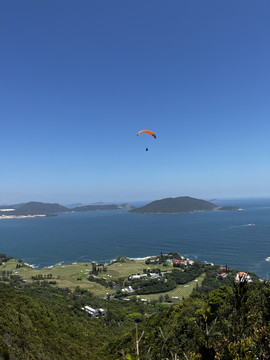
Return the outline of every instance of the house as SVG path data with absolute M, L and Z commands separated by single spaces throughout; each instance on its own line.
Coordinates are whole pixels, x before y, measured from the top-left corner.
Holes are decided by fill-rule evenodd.
M 106 315 L 106 311 L 104 309 L 100 308 L 98 310 L 100 318 L 101 317 L 102 317 Z
M 175 260 L 171 261 L 174 263 L 172 264 L 183 264 L 184 262 L 184 260 L 173 259 Z
M 148 277 L 147 276 L 147 274 L 140 274 L 142 275 L 138 274 L 137 275 L 133 275 L 129 276 L 128 280 L 129 279 L 130 280 L 134 280 L 144 278 Z
M 252 278 L 251 280 L 250 274 L 249 276 L 248 273 L 243 272 L 239 272 L 236 274 L 235 281 L 238 282 L 248 282 L 248 283 L 252 282 Z
M 142 276 L 138 275 L 131 275 L 130 277 L 129 275 L 129 280 L 141 279 L 139 278 Z
M 98 313 L 97 310 L 89 306 L 86 306 L 81 309 L 86 312 L 90 317 L 97 317 Z
M 106 311 L 105 310 L 101 308 L 97 309 L 95 309 L 89 306 L 86 306 L 81 309 L 86 312 L 91 318 L 98 317 L 96 318 L 101 317 L 102 317 L 106 315 Z
M 127 286 L 129 287 L 124 288 L 120 291 L 125 292 L 131 293 L 135 291 L 134 290 L 131 286 Z
M 151 273 L 149 274 L 151 279 L 158 279 L 162 277 L 158 274 L 156 273 L 155 273 Z

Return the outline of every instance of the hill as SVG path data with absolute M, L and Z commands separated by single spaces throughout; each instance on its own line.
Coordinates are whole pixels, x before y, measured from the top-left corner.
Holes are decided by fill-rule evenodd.
M 53 288 L 45 284 L 41 286 L 37 285 L 31 286 L 15 286 L 0 284 L 0 319 L 1 323 L 0 332 L 0 359 L 19 360 L 98 360 L 106 360 L 111 358 L 104 348 L 113 340 L 117 341 L 119 335 L 124 336 L 125 332 L 131 332 L 133 328 L 134 318 L 142 318 L 145 312 L 151 312 L 152 307 L 140 303 L 121 301 L 109 301 L 95 297 L 90 293 L 79 288 L 72 292 L 68 289 L 61 289 Z M 84 305 L 90 305 L 96 308 L 102 308 L 106 310 L 106 317 L 99 319 L 91 319 L 86 313 L 81 310 Z
M 118 359 L 117 354 L 121 351 L 127 356 L 123 359 L 138 359 L 136 355 L 140 354 L 140 359 L 156 360 L 173 359 L 205 360 L 270 359 L 269 343 L 270 339 L 269 330 L 270 309 L 269 304 L 269 283 L 256 283 L 248 284 L 243 282 L 232 287 L 223 286 L 207 294 L 194 293 L 192 296 L 161 312 L 148 317 L 144 317 L 141 323 L 137 325 L 136 330 L 112 343 L 107 347 L 112 359 Z M 134 339 L 137 339 L 137 349 L 134 349 Z
M 21 282 L 17 274 L 12 275 L 10 270 L 2 270 L 2 281 L 0 285 L 0 358 L 14 360 L 36 359 L 59 360 L 105 360 L 136 359 L 147 360 L 182 359 L 197 360 L 269 359 L 269 330 L 270 312 L 269 299 L 270 291 L 269 282 L 255 282 L 240 281 L 229 286 L 223 277 L 216 278 L 217 271 L 225 271 L 218 266 L 195 263 L 194 261 L 192 273 L 168 266 L 167 276 L 173 277 L 178 273 L 176 280 L 182 281 L 180 277 L 195 275 L 196 269 L 207 273 L 204 279 L 208 284 L 195 285 L 191 296 L 184 297 L 175 304 L 160 294 L 159 300 L 145 301 L 146 295 L 140 301 L 137 295 L 122 300 L 121 296 L 116 299 L 112 296 L 97 297 L 88 291 L 77 286 L 72 290 L 66 288 L 60 289 L 51 285 L 49 280 L 39 280 L 32 284 Z M 112 265 L 112 278 L 118 267 L 123 284 L 122 269 L 126 264 L 131 271 L 132 261 L 120 256 Z M 106 313 L 104 317 L 92 318 L 81 310 L 85 306 L 104 309 Z M 159 261 L 167 263 L 167 259 L 162 255 L 149 259 L 150 265 L 160 266 Z M 1 256 L 5 263 L 13 260 Z M 213 291 L 211 284 L 214 280 L 217 284 Z M 147 280 L 153 285 L 160 280 Z M 182 257 L 178 254 L 172 253 L 173 258 Z M 226 269 L 229 278 L 232 269 Z M 141 278 L 141 287 L 147 281 Z M 135 289 L 135 283 L 139 280 L 132 280 L 132 285 Z M 100 280 L 108 273 L 103 271 Z M 189 283 L 183 286 L 188 290 Z M 9 276 L 10 281 L 3 280 Z
M 183 197 L 169 198 L 154 201 L 142 207 L 130 210 L 130 212 L 135 213 L 177 213 L 188 212 L 201 211 L 214 210 L 219 208 L 211 203 L 204 200 L 194 198 L 186 196 Z
M 69 209 L 56 203 L 50 204 L 52 203 L 32 202 L 28 202 L 19 207 L 12 212 L 12 215 L 29 215 L 50 214 L 54 214 L 62 212 L 67 212 L 71 210 Z
M 126 203 L 122 204 L 96 204 L 71 207 L 68 207 L 55 203 L 29 202 L 21 204 L 13 205 L 4 205 L 0 206 L 0 211 L 2 216 L 9 217 L 29 216 L 54 215 L 58 214 L 58 213 L 74 211 L 75 212 L 93 211 L 104 210 L 126 210 L 134 208 Z

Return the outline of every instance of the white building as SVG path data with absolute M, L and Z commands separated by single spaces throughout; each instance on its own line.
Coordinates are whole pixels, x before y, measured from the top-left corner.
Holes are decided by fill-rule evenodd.
M 95 309 L 89 306 L 86 306 L 81 309 L 86 312 L 91 318 L 97 317 L 101 317 L 106 315 L 106 311 L 105 310 L 101 308 L 97 309 Z
M 131 293 L 135 291 L 134 290 L 131 286 L 127 286 L 129 287 L 124 288 L 120 291 L 125 292 Z
M 157 279 L 161 277 L 159 274 L 155 273 L 150 273 L 150 278 L 153 279 Z
M 129 276 L 129 280 L 134 280 L 143 278 L 147 277 L 147 274 L 141 274 L 143 275 L 137 274 L 135 275 L 133 275 Z

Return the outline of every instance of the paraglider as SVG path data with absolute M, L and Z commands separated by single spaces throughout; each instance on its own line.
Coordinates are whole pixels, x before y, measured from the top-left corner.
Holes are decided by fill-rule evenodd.
M 140 133 L 147 133 L 151 135 L 156 139 L 156 136 L 152 131 L 148 130 L 142 130 L 138 132 L 137 135 L 138 137 Z
M 140 135 L 138 134 L 145 133 L 149 134 L 154 137 L 154 139 L 156 139 L 156 135 L 154 134 L 155 133 L 149 130 L 142 130 L 138 132 L 137 135 L 138 136 Z M 148 151 L 148 147 L 147 146 L 145 151 Z

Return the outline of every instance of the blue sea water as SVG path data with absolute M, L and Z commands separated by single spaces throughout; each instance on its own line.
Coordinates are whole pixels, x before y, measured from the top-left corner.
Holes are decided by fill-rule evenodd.
M 265 261 L 270 255 L 270 199 L 258 200 L 235 200 L 219 201 L 218 205 L 238 205 L 243 210 L 231 211 L 215 211 L 179 214 L 132 214 L 125 211 L 110 211 L 67 213 L 54 217 L 18 219 L 4 219 L 0 221 L 0 252 L 13 256 L 37 267 L 47 267 L 61 262 L 66 263 L 89 261 L 107 262 L 121 255 L 133 258 L 141 257 L 174 251 L 192 259 L 210 262 L 256 273 L 263 279 L 270 279 L 270 262 Z

